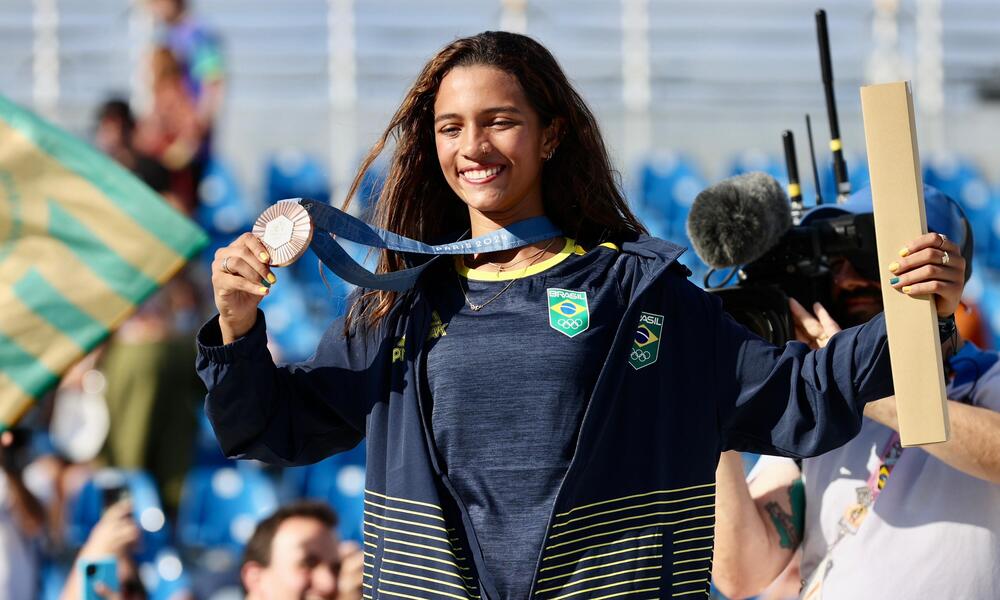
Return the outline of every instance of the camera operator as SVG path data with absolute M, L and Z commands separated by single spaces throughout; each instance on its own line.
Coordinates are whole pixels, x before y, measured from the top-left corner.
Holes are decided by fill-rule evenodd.
M 952 321 L 943 320 L 942 339 L 946 370 L 951 439 L 946 443 L 903 449 L 899 444 L 895 397 L 867 404 L 862 432 L 843 447 L 800 463 L 778 457 L 762 457 L 746 479 L 739 453 L 724 452 L 717 471 L 716 541 L 713 574 L 718 589 L 734 599 L 759 593 L 781 573 L 801 548 L 802 597 L 812 600 L 822 598 L 961 598 L 970 600 L 995 598 L 1000 585 L 1000 430 L 1000 370 L 996 353 L 984 351 L 959 338 Z M 882 311 L 880 283 L 859 273 L 878 273 L 874 254 L 863 265 L 855 254 L 850 260 L 835 255 L 829 259 L 832 278 L 829 310 L 817 302 L 810 311 L 790 300 L 797 338 L 815 348 L 822 347 L 840 328 L 865 322 Z M 929 229 L 942 235 L 938 247 L 907 255 L 904 248 L 892 272 L 924 260 L 925 266 L 912 272 L 926 271 L 938 286 L 960 285 L 972 273 L 968 223 L 954 202 L 935 189 L 924 187 Z M 812 209 L 803 220 L 803 226 L 837 215 L 871 213 L 870 189 L 857 192 L 846 204 Z M 891 278 L 890 285 L 910 294 L 935 293 L 934 287 L 908 288 L 907 276 Z M 956 247 L 965 248 L 966 259 L 954 255 Z

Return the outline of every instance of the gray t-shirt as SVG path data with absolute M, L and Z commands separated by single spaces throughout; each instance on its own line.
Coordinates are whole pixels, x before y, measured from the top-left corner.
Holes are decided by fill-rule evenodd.
M 619 272 L 614 266 L 621 253 L 603 246 L 586 252 L 569 241 L 561 253 L 512 282 L 461 279 L 472 301 L 480 304 L 497 297 L 479 312 L 469 309 L 455 273 L 450 273 L 434 293 L 437 327 L 433 321 L 426 368 L 433 403 L 432 422 L 433 436 L 448 476 L 468 510 L 488 569 L 502 600 L 526 599 L 556 494 L 573 454 L 576 437 L 588 398 L 607 355 L 613 333 L 623 314 Z
M 995 600 L 1000 597 L 1000 486 L 962 473 L 919 448 L 905 448 L 873 508 L 854 534 L 849 534 L 833 549 L 831 566 L 823 582 L 822 593 L 816 600 L 917 599 Z M 845 511 L 856 502 L 859 490 L 866 490 L 869 476 L 893 430 L 866 418 L 859 436 L 841 448 L 803 462 L 806 503 L 805 529 L 801 568 L 802 578 L 808 580 L 826 555 L 828 546 L 837 538 L 839 522 Z M 993 353 L 985 353 L 968 344 L 952 363 L 958 375 L 948 388 L 948 398 L 1000 412 L 1000 366 Z

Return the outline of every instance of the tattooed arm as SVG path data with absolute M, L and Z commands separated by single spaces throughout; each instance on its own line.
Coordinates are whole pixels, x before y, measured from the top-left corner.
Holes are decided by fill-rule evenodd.
M 716 520 L 713 577 L 716 587 L 730 598 L 744 598 L 761 592 L 778 576 L 789 563 L 801 541 L 804 515 L 804 497 L 798 468 L 791 462 L 768 466 L 748 485 L 745 478 L 742 458 L 738 452 L 724 452 L 721 457 L 717 472 Z

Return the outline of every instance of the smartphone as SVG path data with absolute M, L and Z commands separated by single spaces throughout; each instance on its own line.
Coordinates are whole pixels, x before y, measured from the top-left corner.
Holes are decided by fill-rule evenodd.
M 119 591 L 117 568 L 117 560 L 113 557 L 81 561 L 80 568 L 82 572 L 83 588 L 83 600 L 103 600 L 97 593 L 95 587 L 98 583 L 103 584 L 108 591 L 115 593 Z
M 128 485 L 124 483 L 102 488 L 102 513 L 108 508 L 121 500 L 126 499 L 130 497 L 130 491 Z

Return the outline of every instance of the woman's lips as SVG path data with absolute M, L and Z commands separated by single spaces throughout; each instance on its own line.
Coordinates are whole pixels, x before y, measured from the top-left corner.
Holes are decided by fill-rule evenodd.
M 465 170 L 460 173 L 460 177 L 466 182 L 475 185 L 479 185 L 487 183 L 496 179 L 506 168 L 502 165 L 491 165 L 493 166 L 479 167 Z

